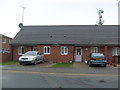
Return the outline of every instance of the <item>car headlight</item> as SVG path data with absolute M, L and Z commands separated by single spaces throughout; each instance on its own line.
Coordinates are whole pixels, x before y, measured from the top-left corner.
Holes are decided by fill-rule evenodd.
M 21 58 L 18 59 L 21 60 Z
M 89 60 L 92 62 L 94 62 L 94 60 Z

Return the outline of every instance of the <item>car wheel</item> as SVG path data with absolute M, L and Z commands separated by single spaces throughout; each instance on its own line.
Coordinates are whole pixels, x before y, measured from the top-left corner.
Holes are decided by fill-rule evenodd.
M 35 59 L 34 64 L 35 66 L 37 63 Z
M 106 67 L 106 63 L 105 65 L 102 66 Z
M 93 65 L 89 64 L 89 68 L 90 67 Z
M 22 63 L 19 63 L 19 65 L 22 65 Z
M 44 60 L 42 60 L 42 63 L 44 63 Z

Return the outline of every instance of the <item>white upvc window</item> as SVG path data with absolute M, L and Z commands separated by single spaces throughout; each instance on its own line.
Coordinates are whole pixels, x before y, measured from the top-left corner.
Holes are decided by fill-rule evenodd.
M 21 46 L 19 47 L 18 48 L 18 55 L 20 55 L 24 54 L 24 48 L 25 47 Z
M 91 47 L 91 53 L 97 53 L 98 51 L 98 47 Z
M 49 55 L 50 55 L 51 49 L 51 47 L 49 46 L 44 46 L 44 54 Z
M 120 54 L 120 48 L 118 47 L 113 47 L 112 54 L 114 56 L 119 56 Z
M 38 49 L 35 45 L 35 47 L 32 47 L 32 51 L 38 51 Z
M 2 43 L 6 43 L 6 37 L 3 37 L 2 39 Z
M 61 46 L 61 55 L 68 55 L 68 47 L 64 46 Z

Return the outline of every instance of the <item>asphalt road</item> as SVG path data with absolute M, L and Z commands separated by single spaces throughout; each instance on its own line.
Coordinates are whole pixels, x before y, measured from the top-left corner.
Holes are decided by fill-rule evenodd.
M 118 75 L 117 71 L 118 69 L 113 67 L 109 67 L 109 66 L 105 68 L 99 67 L 94 67 L 90 68 L 90 67 L 83 66 L 84 68 L 85 69 L 79 68 L 43 68 L 45 67 L 40 68 L 32 66 L 20 66 L 19 71 L 17 67 L 16 68 L 16 69 L 14 68 L 15 66 L 9 66 L 8 65 L 9 69 L 5 68 L 5 66 L 3 70 L 2 71 L 2 88 L 118 88 Z M 12 68 L 14 69 L 10 68 L 10 67 L 14 67 Z M 31 67 L 31 71 L 30 69 Z

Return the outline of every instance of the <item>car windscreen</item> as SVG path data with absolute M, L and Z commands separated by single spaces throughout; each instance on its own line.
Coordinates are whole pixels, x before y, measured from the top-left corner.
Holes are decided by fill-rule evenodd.
M 96 54 L 92 54 L 92 57 L 95 58 L 105 58 L 105 57 L 102 53 L 98 53 Z
M 28 52 L 23 55 L 25 56 L 36 56 L 36 53 L 34 52 Z

